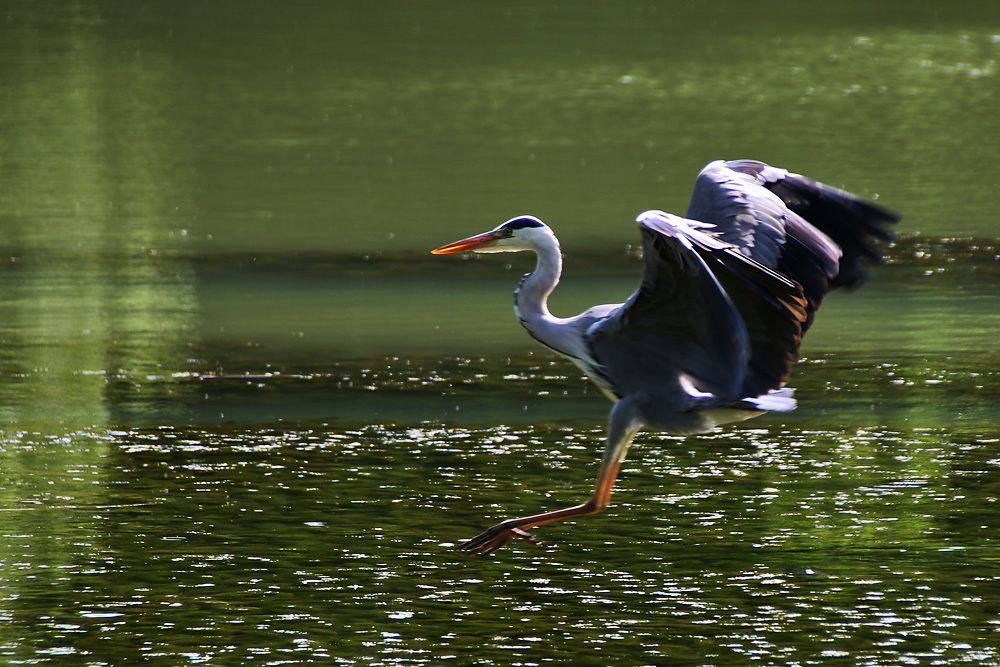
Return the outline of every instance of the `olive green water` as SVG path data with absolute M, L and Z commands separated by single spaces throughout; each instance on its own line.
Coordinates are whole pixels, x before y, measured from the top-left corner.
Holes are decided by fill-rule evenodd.
M 1000 6 L 990 2 L 683 3 L 233 2 L 39 2 L 0 6 L 0 655 L 7 664 L 78 665 L 1000 665 L 1000 345 L 1000 244 L 995 201 L 1000 181 Z M 651 207 L 683 212 L 696 170 L 716 158 L 756 157 L 875 198 L 905 214 L 903 233 L 873 282 L 858 294 L 830 296 L 806 341 L 794 377 L 801 408 L 693 438 L 640 434 L 607 513 L 538 530 L 546 549 L 515 543 L 491 558 L 468 557 L 452 547 L 501 518 L 577 503 L 591 490 L 608 403 L 569 365 L 533 345 L 510 313 L 511 292 L 529 257 L 429 257 L 427 250 L 524 212 L 545 218 L 562 237 L 568 269 L 551 306 L 560 314 L 626 298 L 637 282 L 635 214 Z

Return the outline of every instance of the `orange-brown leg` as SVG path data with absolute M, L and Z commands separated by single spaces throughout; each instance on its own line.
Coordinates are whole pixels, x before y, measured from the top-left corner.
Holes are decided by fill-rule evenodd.
M 537 545 L 542 543 L 526 530 L 551 522 L 577 516 L 601 512 L 609 505 L 611 493 L 621 464 L 633 437 L 639 427 L 638 422 L 632 418 L 631 411 L 623 410 L 620 402 L 612 411 L 606 448 L 592 496 L 584 503 L 559 510 L 503 521 L 461 544 L 459 548 L 467 552 L 483 555 L 491 554 L 516 537 Z

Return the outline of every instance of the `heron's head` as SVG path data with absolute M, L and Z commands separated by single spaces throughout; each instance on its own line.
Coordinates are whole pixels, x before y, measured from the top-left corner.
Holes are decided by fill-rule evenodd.
M 538 219 L 532 216 L 518 216 L 507 221 L 488 232 L 457 241 L 433 250 L 432 254 L 445 254 L 469 251 L 479 253 L 513 252 L 527 250 L 536 250 L 544 243 L 554 238 L 550 229 Z

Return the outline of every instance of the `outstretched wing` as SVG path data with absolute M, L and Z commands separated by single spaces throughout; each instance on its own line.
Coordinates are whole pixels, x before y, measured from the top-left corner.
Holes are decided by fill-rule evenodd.
M 882 261 L 875 242 L 889 240 L 893 236 L 887 227 L 901 220 L 900 215 L 845 191 L 788 171 L 751 160 L 736 160 L 726 164 L 735 172 L 744 175 L 774 194 L 793 212 L 829 237 L 842 251 L 838 273 L 833 281 L 832 288 L 844 286 L 853 289 L 861 286 L 868 278 L 868 265 Z
M 729 162 L 715 161 L 706 166 L 698 176 L 687 217 L 714 225 L 718 238 L 734 246 L 742 253 L 798 282 L 807 300 L 807 329 L 814 313 L 829 290 L 842 286 L 853 288 L 861 285 L 867 278 L 867 265 L 879 259 L 875 242 L 891 237 L 885 226 L 898 220 L 899 216 L 849 193 L 757 161 L 738 160 Z
M 701 224 L 658 211 L 649 211 L 638 217 L 643 240 L 645 271 L 639 289 L 621 308 L 593 326 L 586 336 L 591 353 L 607 378 L 622 395 L 659 390 L 686 379 L 696 390 L 714 395 L 722 405 L 781 386 L 800 340 L 805 313 L 800 286 L 708 234 Z M 751 354 L 755 341 L 766 339 L 777 357 Z

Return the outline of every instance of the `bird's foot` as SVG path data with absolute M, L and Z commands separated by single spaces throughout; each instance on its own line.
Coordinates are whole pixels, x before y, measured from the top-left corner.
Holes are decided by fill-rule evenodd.
M 490 528 L 476 536 L 460 544 L 458 548 L 472 554 L 489 555 L 503 546 L 516 537 L 522 539 L 536 546 L 541 546 L 543 542 L 519 527 L 511 525 L 512 521 L 505 521 Z

